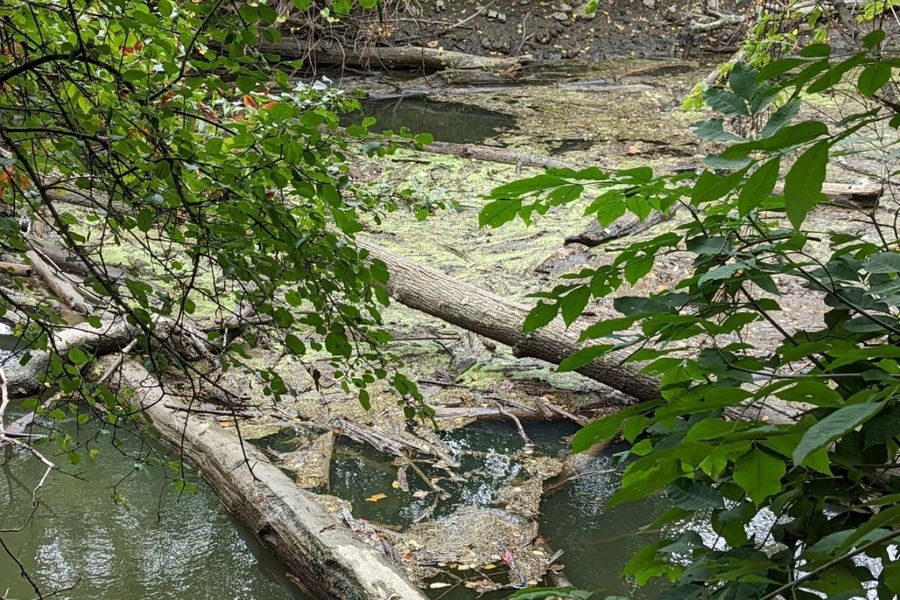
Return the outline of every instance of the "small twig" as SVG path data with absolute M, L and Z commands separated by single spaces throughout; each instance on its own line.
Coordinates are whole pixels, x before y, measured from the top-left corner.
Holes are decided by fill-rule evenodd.
M 504 409 L 500 402 L 494 401 L 499 412 L 504 416 L 513 421 L 520 437 L 524 443 L 526 452 L 530 452 L 533 448 L 533 444 L 525 432 L 520 420 L 514 414 L 509 412 Z

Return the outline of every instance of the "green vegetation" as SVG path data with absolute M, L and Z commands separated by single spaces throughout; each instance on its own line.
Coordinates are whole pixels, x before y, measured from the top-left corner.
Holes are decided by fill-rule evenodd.
M 139 330 L 140 345 L 159 371 L 178 359 L 169 341 L 155 329 L 160 316 L 182 323 L 199 311 L 222 320 L 237 313 L 268 324 L 294 356 L 321 351 L 328 353 L 346 390 L 357 389 L 363 402 L 367 383 L 390 376 L 409 406 L 418 406 L 418 392 L 379 348 L 388 337 L 379 325 L 388 274 L 382 263 L 368 263 L 351 241 L 363 217 L 375 220 L 396 206 L 391 195 L 372 195 L 352 182 L 344 153 L 349 139 L 365 139 L 371 119 L 339 132 L 339 115 L 359 106 L 333 87 L 296 83 L 287 74 L 301 64 L 253 51 L 259 40 L 277 41 L 283 16 L 264 3 L 235 6 L 221 2 L 104 2 L 6 2 L 0 10 L 3 54 L 0 58 L 0 144 L 5 148 L 0 249 L 13 261 L 32 248 L 19 226 L 24 222 L 52 231 L 87 273 L 85 285 L 93 299 L 89 323 L 99 328 L 102 315 L 120 315 Z M 58 311 L 45 302 L 29 306 L 8 290 L 0 290 L 0 311 L 16 310 L 31 352 L 47 347 Z M 91 358 L 76 348 L 63 360 L 55 355 L 47 379 L 68 392 L 84 388 L 80 370 Z M 248 336 L 219 357 L 222 367 L 242 364 L 256 336 Z M 106 265 L 121 249 L 128 248 L 129 273 L 116 279 Z M 275 370 L 259 369 L 268 391 L 276 397 L 288 391 Z M 152 281 L 136 267 L 139 261 L 152 266 Z M 59 200 L 83 206 L 65 213 Z M 222 331 L 210 331 L 208 342 L 215 344 Z M 181 367 L 200 375 L 187 361 Z
M 867 584 L 883 599 L 900 592 L 898 562 L 892 562 L 887 548 L 900 537 L 895 473 L 900 445 L 900 320 L 900 259 L 894 215 L 868 211 L 865 229 L 857 235 L 816 230 L 807 222 L 811 211 L 824 200 L 822 189 L 830 156 L 852 153 L 855 134 L 879 130 L 889 144 L 900 121 L 897 106 L 889 100 L 892 71 L 900 62 L 881 53 L 882 30 L 864 38 L 865 51 L 834 59 L 827 44 L 808 45 L 798 55 L 772 61 L 760 70 L 739 64 L 729 73 L 728 89 L 710 88 L 703 99 L 723 116 L 693 126 L 699 137 L 724 144 L 700 174 L 655 175 L 648 167 L 615 172 L 557 169 L 496 188 L 481 215 L 482 225 L 499 226 L 518 217 L 525 221 L 558 205 L 589 198 L 586 210 L 606 226 L 629 211 L 642 218 L 678 206 L 691 213 L 691 221 L 673 231 L 625 247 L 610 264 L 571 275 L 571 282 L 542 293 L 524 328 L 539 328 L 559 315 L 570 325 L 590 303 L 646 276 L 659 256 L 685 248 L 695 256 L 692 272 L 668 290 L 642 297 L 618 296 L 613 304 L 622 316 L 587 327 L 582 338 L 592 343 L 560 365 L 570 371 L 612 350 L 630 349 L 629 359 L 661 379 L 661 399 L 636 405 L 582 428 L 572 442 L 576 452 L 620 435 L 633 446 L 621 488 L 610 502 L 626 502 L 665 491 L 675 505 L 648 528 L 686 522 L 705 524 L 719 537 L 715 546 L 704 542 L 692 526 L 642 549 L 624 571 L 641 585 L 657 577 L 671 582 L 664 598 L 799 598 L 864 596 Z M 840 90 L 867 102 L 864 108 L 831 126 L 820 119 L 797 120 L 802 96 Z M 798 286 L 822 298 L 824 307 L 817 327 L 785 326 L 778 299 L 785 289 Z M 559 589 L 516 593 L 517 600 L 560 595 Z M 750 524 L 766 514 L 775 522 L 759 534 Z M 883 570 L 851 560 L 860 555 L 882 560 Z M 776 343 L 761 343 L 748 333 L 762 327 Z M 603 594 L 567 590 L 564 598 L 601 598 Z M 775 187 L 781 171 L 785 171 L 783 192 Z M 764 411 L 773 402 L 783 413 Z

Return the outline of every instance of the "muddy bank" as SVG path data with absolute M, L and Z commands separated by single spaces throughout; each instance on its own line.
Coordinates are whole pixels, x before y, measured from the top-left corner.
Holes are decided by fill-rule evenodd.
M 660 0 L 601 0 L 595 14 L 585 15 L 585 0 L 544 1 L 520 0 L 437 0 L 410 7 L 398 20 L 379 23 L 377 18 L 365 22 L 362 37 L 382 45 L 422 45 L 469 53 L 517 56 L 528 54 L 540 60 L 567 58 L 598 59 L 612 57 L 670 57 L 693 53 L 716 52 L 734 46 L 741 37 L 743 28 L 740 24 L 691 35 L 688 29 L 701 18 L 691 14 L 691 2 L 664 2 Z M 750 2 L 729 0 L 718 3 L 721 12 L 744 15 Z

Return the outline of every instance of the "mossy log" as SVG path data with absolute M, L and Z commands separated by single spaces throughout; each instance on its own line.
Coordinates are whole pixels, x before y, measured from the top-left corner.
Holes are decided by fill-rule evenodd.
M 529 309 L 485 290 L 456 280 L 435 269 L 420 264 L 390 252 L 368 241 L 357 239 L 358 246 L 368 251 L 370 256 L 386 263 L 390 273 L 388 292 L 400 303 L 482 336 L 511 347 L 515 356 L 537 358 L 557 365 L 581 348 L 578 327 L 567 328 L 559 319 L 530 334 L 523 334 L 522 325 Z M 651 400 L 659 397 L 658 380 L 641 373 L 639 365 L 625 363 L 626 354 L 614 352 L 579 369 L 578 372 L 638 400 Z

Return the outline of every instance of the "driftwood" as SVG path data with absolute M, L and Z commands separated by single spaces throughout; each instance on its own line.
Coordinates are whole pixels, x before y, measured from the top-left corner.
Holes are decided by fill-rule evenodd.
M 39 248 L 42 254 L 51 260 L 65 272 L 86 276 L 92 275 L 82 259 L 76 254 L 60 246 L 49 243 L 43 240 L 35 240 L 35 244 L 40 244 Z M 124 269 L 102 263 L 98 259 L 97 267 L 100 272 L 111 280 L 117 280 L 127 277 L 128 273 Z
M 579 244 L 590 247 L 598 246 L 610 241 L 633 235 L 651 228 L 672 218 L 674 210 L 668 214 L 657 212 L 653 214 L 645 220 L 641 220 L 635 215 L 631 213 L 620 219 L 608 227 L 602 228 L 597 222 L 593 222 L 581 233 L 565 238 L 564 245 Z
M 430 153 L 450 155 L 490 162 L 507 163 L 522 166 L 531 166 L 578 169 L 577 166 L 549 157 L 512 151 L 501 148 L 471 144 L 460 144 L 444 142 L 433 142 L 423 149 Z
M 53 336 L 52 346 L 60 355 L 64 355 L 71 349 L 76 347 L 92 354 L 101 355 L 116 351 L 128 345 L 138 331 L 121 321 L 102 323 L 100 328 L 96 329 L 87 324 L 83 324 L 65 329 Z M 18 353 L 6 357 L 0 364 L 5 370 L 11 396 L 20 397 L 35 393 L 41 389 L 40 379 L 46 370 L 50 356 L 46 351 L 32 351 L 30 360 L 24 365 L 20 364 L 20 358 Z
M 578 328 L 567 329 L 559 319 L 528 335 L 522 334 L 522 324 L 529 311 L 528 307 L 513 303 L 492 293 L 454 279 L 441 272 L 396 255 L 368 241 L 357 239 L 358 246 L 368 251 L 371 257 L 381 260 L 388 266 L 390 274 L 388 292 L 402 304 L 511 347 L 515 356 L 536 358 L 557 364 L 581 348 Z M 656 399 L 660 394 L 657 380 L 641 373 L 638 366 L 625 363 L 626 354 L 613 353 L 578 369 L 580 373 L 639 400 Z
M 66 306 L 75 311 L 82 314 L 90 314 L 91 308 L 73 283 L 66 278 L 61 272 L 45 260 L 35 250 L 29 250 L 25 255 L 29 261 L 35 273 L 46 285 Z
M 31 265 L 14 262 L 0 261 L 0 271 L 19 277 L 29 277 L 32 273 L 32 269 Z
M 253 530 L 262 543 L 275 554 L 306 589 L 322 600 L 425 600 L 425 596 L 381 552 L 354 539 L 351 533 L 320 506 L 313 495 L 301 489 L 258 450 L 241 444 L 237 436 L 229 433 L 215 422 L 167 407 L 181 404 L 180 400 L 172 396 L 138 363 L 125 360 L 113 380 L 134 392 L 133 400 L 140 404 L 164 443 L 180 453 L 194 465 L 216 492 L 227 510 Z M 100 360 L 101 369 L 113 357 Z
M 531 61 L 531 56 L 511 57 L 487 57 L 434 48 L 410 46 L 386 47 L 368 47 L 357 50 L 333 45 L 317 45 L 311 48 L 303 41 L 289 38 L 284 38 L 276 43 L 262 42 L 259 47 L 263 52 L 276 54 L 284 58 L 297 59 L 308 59 L 315 64 L 352 66 L 366 68 L 393 69 L 406 69 L 432 71 L 440 71 L 446 69 L 508 71 L 512 74 L 523 65 Z
M 829 203 L 839 206 L 854 208 L 873 208 L 885 190 L 881 184 L 855 184 L 824 183 L 822 187 L 822 193 L 826 195 Z M 775 195 L 783 192 L 784 184 L 780 182 L 774 188 Z
M 455 468 L 460 465 L 449 454 L 446 450 L 428 442 L 417 438 L 409 439 L 391 435 L 383 431 L 346 419 L 338 419 L 334 424 L 341 434 L 358 442 L 370 445 L 386 453 L 403 458 L 407 457 L 409 451 L 428 456 L 432 456 L 443 462 L 446 467 Z

